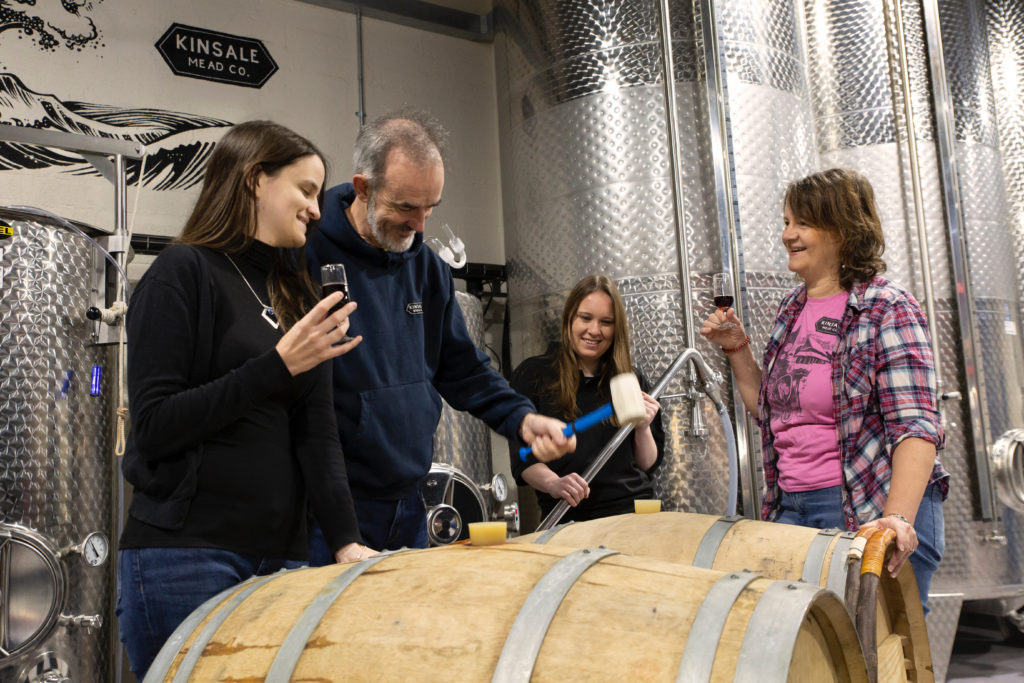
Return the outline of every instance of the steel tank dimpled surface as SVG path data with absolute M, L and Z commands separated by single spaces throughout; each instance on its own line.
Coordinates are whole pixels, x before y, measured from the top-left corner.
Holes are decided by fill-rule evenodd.
M 113 521 L 113 473 L 111 464 L 110 415 L 115 380 L 112 352 L 91 342 L 94 325 L 84 314 L 91 301 L 95 252 L 84 238 L 54 223 L 7 209 L 0 209 L 0 222 L 9 227 L 10 237 L 0 241 L 0 565 L 8 582 L 0 608 L 4 611 L 0 663 L 0 680 L 28 681 L 51 671 L 76 680 L 110 680 L 114 642 L 112 634 L 113 562 L 100 562 L 104 550 L 109 550 Z M 98 395 L 90 395 L 93 367 L 102 368 Z
M 492 481 L 495 474 L 492 462 L 491 434 L 487 425 L 467 412 L 457 411 L 442 399 L 442 412 L 434 437 L 433 471 L 426 485 L 438 485 L 447 478 L 434 476 L 449 467 L 453 468 L 447 501 L 457 509 L 461 518 L 462 528 L 460 534 L 451 540 L 468 538 L 468 523 L 486 521 L 505 513 L 504 495 L 499 502 L 492 491 Z M 456 290 L 456 301 L 465 320 L 470 337 L 478 348 L 485 349 L 485 328 L 482 303 L 476 296 Z M 508 511 L 514 526 L 518 522 L 518 508 Z M 504 493 L 511 488 L 504 482 Z M 430 499 L 430 493 L 425 491 L 425 498 Z
M 463 471 L 474 481 L 487 482 L 491 475 L 491 448 L 489 431 L 485 424 L 467 413 L 456 411 L 444 401 L 442 414 L 434 440 L 434 459 L 436 463 L 451 464 Z M 484 347 L 484 328 L 482 304 L 475 296 L 462 292 L 456 292 L 456 299 L 466 323 L 470 336 L 479 349 Z
M 558 322 L 565 295 L 582 276 L 601 272 L 617 280 L 630 314 L 636 365 L 654 382 L 684 345 L 684 329 L 702 312 L 711 311 L 710 275 L 719 259 L 717 237 L 698 227 L 709 223 L 714 211 L 714 189 L 706 177 L 708 146 L 701 134 L 703 125 L 693 13 L 688 3 L 673 3 L 672 30 L 677 79 L 677 103 L 685 141 L 680 168 L 686 183 L 685 212 L 693 285 L 704 283 L 708 294 L 683 310 L 678 240 L 673 220 L 673 182 L 659 36 L 659 15 L 655 2 L 588 3 L 548 1 L 533 3 L 496 3 L 496 55 L 513 363 L 543 352 L 550 341 L 558 338 Z M 725 509 L 727 494 L 722 486 L 707 486 L 705 482 L 728 480 L 724 441 L 714 429 L 710 444 L 683 432 L 690 419 L 686 403 L 676 397 L 661 400 L 668 439 L 666 460 L 658 480 L 668 504 L 688 511 Z M 683 384 L 677 378 L 664 393 L 682 394 Z
M 787 182 L 819 169 L 843 165 L 864 171 L 876 188 L 887 244 L 888 277 L 929 303 L 942 381 L 942 408 L 947 441 L 942 457 L 954 480 L 946 506 L 947 552 L 932 587 L 929 627 L 937 677 L 943 679 L 961 603 L 974 599 L 1024 600 L 1024 531 L 999 482 L 1021 480 L 1018 470 L 1000 478 L 993 447 L 1002 434 L 1024 426 L 1020 318 L 1024 235 L 1020 194 L 1023 139 L 1018 85 L 1024 62 L 1024 13 L 1010 0 L 877 1 L 701 0 L 694 2 L 550 2 L 496 4 L 496 48 L 506 235 L 514 360 L 538 353 L 555 333 L 562 298 L 578 277 L 601 271 L 617 279 L 626 298 L 639 367 L 655 379 L 687 342 L 686 324 L 698 324 L 711 309 L 710 275 L 727 268 L 731 243 L 742 287 L 738 298 L 759 356 L 781 296 L 794 284 L 780 242 L 782 192 Z M 706 407 L 709 436 L 695 435 L 686 397 L 663 401 L 670 439 L 657 483 L 668 508 L 711 513 L 724 510 L 726 457 L 720 429 Z M 760 486 L 759 435 L 751 428 L 741 501 L 756 517 Z M 672 50 L 671 98 L 665 86 L 660 20 L 665 9 Z M 719 372 L 727 369 L 723 355 L 696 336 L 696 345 Z M 716 119 L 715 72 L 720 73 L 724 118 Z M 678 378 L 668 394 L 685 392 Z M 669 149 L 674 126 L 678 149 Z M 940 36 L 945 59 L 933 44 Z

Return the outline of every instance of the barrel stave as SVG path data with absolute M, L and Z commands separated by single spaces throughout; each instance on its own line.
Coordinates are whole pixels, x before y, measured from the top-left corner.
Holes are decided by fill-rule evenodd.
M 571 552 L 565 548 L 508 544 L 488 547 L 457 546 L 399 553 L 383 558 L 352 581 L 323 614 L 298 657 L 291 680 L 439 680 L 490 680 L 520 610 L 539 582 Z M 531 680 L 675 680 L 694 619 L 710 589 L 725 573 L 651 559 L 616 554 L 602 559 L 572 581 L 541 642 Z M 310 604 L 355 564 L 281 572 L 256 588 L 226 617 L 196 662 L 190 680 L 263 681 L 288 634 Z M 826 647 L 842 628 L 857 654 L 856 637 L 836 597 L 825 591 L 811 591 L 813 600 L 807 614 L 834 612 L 844 618 L 834 625 L 812 616 L 800 622 L 795 651 L 777 654 L 814 673 L 814 680 L 863 680 L 863 661 Z M 728 615 L 718 644 L 701 655 L 713 658 L 711 680 L 733 680 L 739 650 L 749 635 L 749 620 L 765 592 L 779 582 L 761 577 L 751 579 L 735 600 L 723 606 Z M 217 614 L 217 609 L 190 635 L 166 680 L 170 680 L 198 632 Z M 852 667 L 852 675 L 819 674 Z

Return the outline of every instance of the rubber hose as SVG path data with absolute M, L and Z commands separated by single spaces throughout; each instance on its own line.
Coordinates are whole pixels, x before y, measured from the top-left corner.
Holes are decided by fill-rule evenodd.
M 868 540 L 877 533 L 878 528 L 866 528 L 858 531 L 847 553 L 846 561 L 845 606 L 852 622 L 856 624 L 860 583 L 860 573 L 859 568 L 863 559 L 864 549 Z
M 867 668 L 869 683 L 877 683 L 878 662 L 876 636 L 876 615 L 877 611 L 875 605 L 880 577 L 871 572 L 861 574 L 860 581 L 860 602 L 858 606 L 856 624 Z
M 867 666 L 870 683 L 877 683 L 877 674 L 878 664 L 876 635 L 877 621 L 877 593 L 887 552 L 893 547 L 896 539 L 896 532 L 890 529 L 885 529 L 880 533 L 875 533 L 870 536 L 866 546 L 861 570 L 860 593 L 857 609 L 856 624 Z

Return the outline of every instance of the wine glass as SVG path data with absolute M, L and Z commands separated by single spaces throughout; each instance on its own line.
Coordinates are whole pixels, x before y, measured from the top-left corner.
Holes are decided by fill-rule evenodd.
M 712 285 L 714 301 L 717 308 L 724 314 L 734 304 L 734 294 L 732 278 L 729 273 L 714 273 Z M 737 325 L 731 322 L 722 322 L 717 329 L 730 329 Z
M 326 264 L 321 267 L 321 281 L 323 297 L 326 297 L 336 292 L 341 292 L 343 297 L 340 303 L 332 307 L 328 314 L 333 313 L 345 305 L 350 301 L 349 291 L 345 266 L 339 262 L 332 264 Z M 351 341 L 353 338 L 347 334 L 336 344 L 341 344 Z

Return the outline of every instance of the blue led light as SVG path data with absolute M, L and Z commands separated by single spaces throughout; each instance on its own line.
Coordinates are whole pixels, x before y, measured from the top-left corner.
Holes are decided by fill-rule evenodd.
M 100 395 L 102 372 L 102 367 L 98 365 L 94 365 L 91 370 L 90 395 L 95 396 Z

